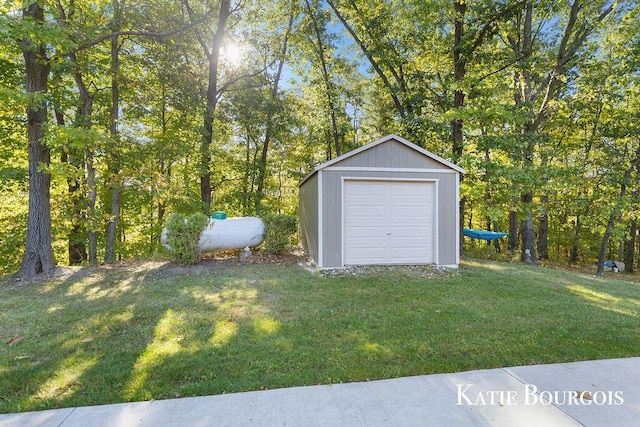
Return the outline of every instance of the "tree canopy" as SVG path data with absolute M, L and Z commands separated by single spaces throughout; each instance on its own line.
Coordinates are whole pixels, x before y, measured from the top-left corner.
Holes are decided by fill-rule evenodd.
M 547 259 L 570 263 L 598 261 L 601 274 L 605 259 L 625 260 L 629 271 L 638 261 L 637 216 L 640 194 L 640 19 L 637 1 L 429 0 L 315 0 L 271 2 L 224 0 L 45 0 L 3 1 L 0 8 L 0 273 L 18 272 L 26 277 L 48 272 L 57 264 L 95 263 L 149 257 L 162 252 L 158 237 L 169 213 L 225 211 L 231 216 L 276 213 L 297 214 L 297 184 L 314 165 L 393 132 L 467 169 L 462 185 L 461 226 L 510 232 L 506 249 L 527 263 Z

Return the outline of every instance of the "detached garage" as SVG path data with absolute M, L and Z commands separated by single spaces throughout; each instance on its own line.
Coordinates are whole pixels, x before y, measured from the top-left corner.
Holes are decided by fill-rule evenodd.
M 459 262 L 459 179 L 463 169 L 395 135 L 390 135 L 318 166 L 300 183 L 299 194 L 300 237 L 303 245 L 319 269 L 341 267 L 351 265 L 432 264 L 456 268 Z

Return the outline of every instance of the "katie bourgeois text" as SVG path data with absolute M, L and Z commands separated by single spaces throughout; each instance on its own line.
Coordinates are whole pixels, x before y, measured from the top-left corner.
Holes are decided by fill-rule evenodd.
M 521 404 L 528 405 L 536 405 L 536 404 L 561 406 L 568 405 L 620 406 L 624 404 L 623 392 L 618 390 L 582 392 L 571 390 L 549 391 L 539 391 L 536 385 L 528 384 L 524 385 L 524 393 L 520 393 L 516 390 L 473 390 L 473 384 L 457 384 L 457 405 L 478 406 L 488 406 L 492 405 L 509 406 Z M 522 394 L 524 395 L 524 402 L 517 397 Z

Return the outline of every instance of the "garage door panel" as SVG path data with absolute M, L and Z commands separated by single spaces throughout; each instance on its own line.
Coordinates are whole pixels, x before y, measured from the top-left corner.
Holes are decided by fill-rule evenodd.
M 430 241 L 423 239 L 408 239 L 396 240 L 392 239 L 389 246 L 391 250 L 398 249 L 412 249 L 410 250 L 417 249 L 422 250 Z
M 424 221 L 429 217 L 429 213 L 430 209 L 425 206 L 410 207 L 402 206 L 392 206 L 391 217 L 393 219 L 398 219 L 409 218 Z
M 352 248 L 371 248 L 369 247 L 375 248 L 379 247 L 383 248 L 387 248 L 389 240 L 386 235 L 381 237 L 353 237 L 350 239 L 350 243 L 349 247 Z
M 382 263 L 386 263 L 387 258 L 389 253 L 386 249 L 378 248 L 364 248 L 360 249 L 349 249 L 345 255 L 351 260 L 351 264 L 363 264 Z
M 413 197 L 417 195 L 426 196 L 431 192 L 426 185 L 429 183 L 415 182 L 403 182 L 399 185 L 393 186 L 391 188 L 391 194 L 395 196 L 397 195 L 400 196 L 409 196 Z
M 380 210 L 369 206 L 350 206 L 345 213 L 351 222 L 355 222 L 359 218 L 365 218 L 369 219 L 374 218 L 382 219 L 384 220 L 387 216 L 384 210 Z
M 387 195 L 387 189 L 376 185 L 370 185 L 373 183 L 367 182 L 351 182 L 349 186 L 345 193 L 348 196 L 353 196 L 358 197 L 369 196 L 367 197 L 378 196 L 383 197 Z
M 432 196 L 429 191 L 423 191 L 423 189 L 419 189 L 422 191 L 414 191 L 399 193 L 391 193 L 391 198 L 395 201 L 409 201 L 413 200 L 422 203 L 426 203 L 432 200 Z
M 430 257 L 430 251 L 424 250 L 419 250 L 404 248 L 393 248 L 391 251 L 391 263 L 424 263 L 425 258 Z
M 410 207 L 414 207 L 430 208 L 433 206 L 432 202 L 428 202 L 421 200 L 421 196 L 417 195 L 415 197 L 411 198 L 404 199 L 404 198 L 400 200 L 396 199 L 391 199 L 392 205 L 397 208 Z
M 388 232 L 387 227 L 381 226 L 374 226 L 370 227 L 362 226 L 350 226 L 350 236 L 352 239 L 361 238 L 384 238 L 385 240 Z
M 347 180 L 344 184 L 344 230 L 344 240 L 343 247 L 345 264 L 405 264 L 433 262 L 434 183 L 430 182 L 380 181 L 353 181 Z
M 350 199 L 353 205 L 366 206 L 377 206 L 385 204 L 386 196 L 375 197 L 373 196 L 352 196 Z
M 424 226 L 424 224 L 420 224 L 423 226 L 418 226 L 414 227 L 410 226 L 392 226 L 390 233 L 393 238 L 430 238 L 432 229 L 430 227 Z

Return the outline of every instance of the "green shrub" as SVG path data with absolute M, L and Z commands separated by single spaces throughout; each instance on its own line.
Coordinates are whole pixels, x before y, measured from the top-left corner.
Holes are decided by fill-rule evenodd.
M 278 214 L 276 215 L 268 215 L 263 218 L 266 228 L 265 243 L 264 250 L 269 253 L 276 254 L 283 254 L 291 246 L 293 238 L 297 230 L 297 216 Z
M 192 265 L 200 261 L 201 255 L 198 245 L 201 233 L 209 222 L 208 217 L 202 213 L 197 213 L 187 216 L 177 213 L 173 213 L 168 217 L 166 226 L 167 234 L 167 243 L 170 248 L 170 253 L 177 262 L 183 265 Z

